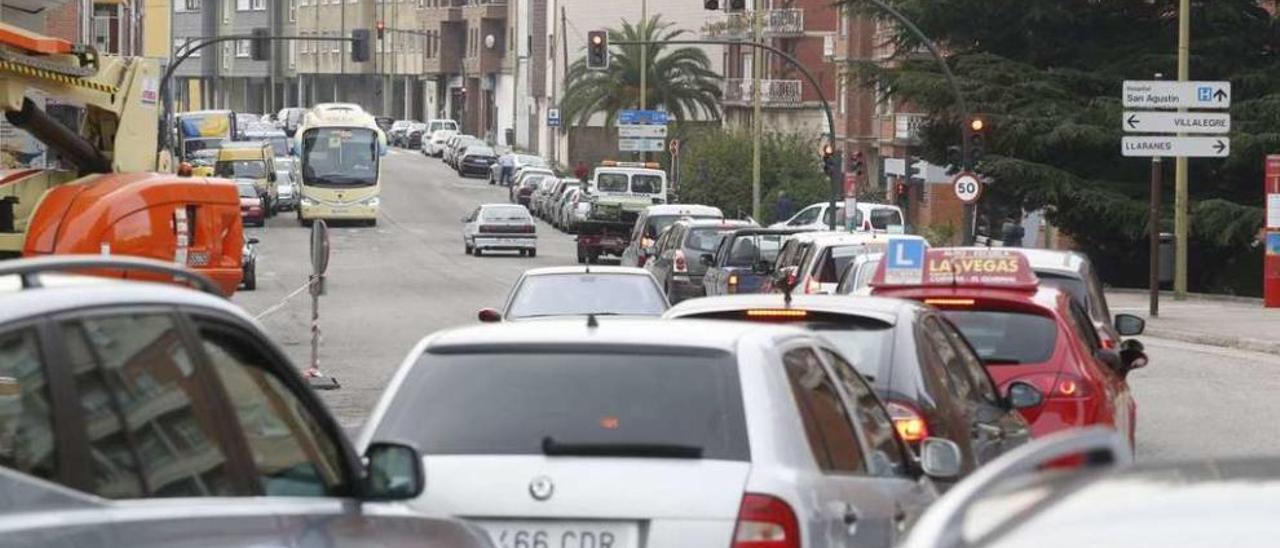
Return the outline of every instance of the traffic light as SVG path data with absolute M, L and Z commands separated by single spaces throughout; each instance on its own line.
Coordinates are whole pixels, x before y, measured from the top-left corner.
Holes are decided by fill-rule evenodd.
M 967 171 L 973 169 L 981 160 L 985 153 L 985 141 L 987 132 L 989 128 L 986 120 L 978 115 L 967 119 L 964 130 L 966 132 L 969 144 L 969 156 L 967 163 L 964 167 Z
M 251 32 L 250 49 L 250 55 L 252 60 L 257 61 L 266 61 L 270 59 L 270 29 L 260 27 L 258 28 L 253 28 Z
M 827 142 L 822 149 L 822 163 L 824 173 L 831 177 L 837 171 L 838 167 L 836 164 L 835 153 L 833 145 Z
M 351 55 L 351 61 L 355 63 L 368 62 L 370 58 L 370 31 L 367 29 L 353 29 L 351 35 L 352 40 Z
M 728 12 L 740 12 L 745 10 L 745 0 L 728 0 Z
M 914 183 L 918 179 L 922 179 L 921 175 L 916 164 L 919 159 L 908 156 L 904 159 L 905 165 L 905 179 L 908 184 Z
M 598 30 L 588 32 L 588 42 L 587 65 L 588 69 L 604 70 L 608 68 L 609 64 L 608 36 L 607 31 Z
M 720 7 L 719 0 L 704 0 L 704 10 L 719 10 Z
M 385 22 L 381 20 L 376 22 L 377 39 L 380 41 L 384 40 L 385 32 Z

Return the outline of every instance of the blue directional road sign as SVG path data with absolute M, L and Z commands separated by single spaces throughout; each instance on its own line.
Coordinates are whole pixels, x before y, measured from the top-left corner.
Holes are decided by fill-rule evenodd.
M 648 110 L 624 110 L 619 113 L 618 122 L 619 125 L 667 125 L 669 121 L 668 113 L 664 111 Z
M 892 238 L 888 241 L 885 256 L 885 275 L 884 280 L 886 284 L 917 284 L 922 283 L 925 258 L 925 243 L 923 239 Z
M 550 108 L 547 112 L 547 123 L 549 127 L 561 127 L 561 116 L 560 109 L 556 108 Z

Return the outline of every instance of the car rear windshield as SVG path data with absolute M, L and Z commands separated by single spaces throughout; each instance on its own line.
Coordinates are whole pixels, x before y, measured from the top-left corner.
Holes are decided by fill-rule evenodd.
M 667 228 L 679 220 L 684 219 L 696 219 L 719 218 L 718 216 L 694 215 L 685 215 L 657 215 L 649 216 L 646 221 L 645 235 L 651 239 L 655 239 Z
M 666 303 L 657 287 L 649 276 L 626 274 L 576 274 L 527 276 L 517 288 L 507 312 L 507 317 L 513 319 L 546 316 L 598 314 L 659 316 L 666 310 Z
M 635 193 L 652 194 L 661 192 L 662 185 L 662 181 L 661 177 L 650 175 L 633 175 L 631 185 L 631 192 Z
M 1081 278 L 1072 277 L 1061 274 L 1049 272 L 1037 271 L 1036 274 L 1041 281 L 1041 286 L 1056 288 L 1068 294 L 1072 301 L 1087 309 L 1087 290 L 1084 282 Z
M 586 346 L 544 352 L 522 349 L 518 352 L 424 354 L 410 371 L 374 435 L 374 439 L 400 439 L 414 442 L 425 455 L 542 455 L 545 437 L 564 444 L 592 444 L 622 446 L 666 445 L 699 447 L 704 459 L 749 461 L 749 448 L 736 363 L 731 354 L 715 351 L 686 353 L 646 347 L 601 349 Z
M 892 225 L 903 225 L 902 216 L 898 210 L 890 208 L 876 208 L 871 210 L 869 217 L 870 223 L 873 229 L 881 230 L 885 230 Z
M 1057 328 L 1055 321 L 1049 317 L 1029 313 L 1008 311 L 960 310 L 945 310 L 945 316 L 952 321 L 987 365 L 1008 365 L 1041 363 L 1047 361 L 1056 348 Z
M 718 246 L 722 236 L 731 230 L 727 228 L 715 227 L 695 227 L 688 232 L 685 243 L 685 247 L 695 250 L 705 252 L 714 252 Z
M 627 174 L 605 173 L 597 175 L 597 189 L 603 192 L 628 192 L 628 178 Z
M 805 311 L 803 315 L 798 315 L 794 309 L 773 316 L 766 310 L 746 310 L 721 311 L 688 316 L 684 318 L 748 321 L 759 323 L 782 323 L 802 326 L 819 333 L 839 349 L 842 355 L 852 363 L 862 375 L 881 380 L 888 380 L 891 364 L 894 332 L 893 325 L 882 320 L 863 316 L 827 312 Z
M 750 234 L 737 236 L 732 242 L 727 261 L 727 266 L 740 267 L 751 267 L 762 261 L 773 263 L 776 259 L 785 236 L 781 234 Z
M 820 264 L 816 265 L 813 273 L 818 281 L 824 283 L 835 283 L 839 281 L 840 274 L 855 257 L 868 252 L 866 246 L 860 245 L 831 246 L 823 253 Z
M 531 217 L 525 208 L 517 206 L 501 206 L 497 207 L 486 208 L 482 210 L 482 219 L 488 221 L 531 221 Z

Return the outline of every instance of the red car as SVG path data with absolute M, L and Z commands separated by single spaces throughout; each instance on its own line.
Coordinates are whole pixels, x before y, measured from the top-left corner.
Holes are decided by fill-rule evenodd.
M 240 206 L 242 221 L 245 226 L 252 224 L 258 226 L 265 226 L 265 211 L 262 206 L 262 202 L 253 183 L 237 183 L 240 200 Z
M 1126 380 L 1127 372 L 1146 365 L 1147 360 L 1138 341 L 1126 341 L 1121 352 L 1105 348 L 1088 314 L 1062 290 L 1041 284 L 1025 256 L 1017 251 L 989 249 L 930 249 L 919 252 L 924 261 L 902 260 L 892 266 L 895 249 L 891 243 L 886 260 L 882 260 L 871 283 L 873 295 L 917 300 L 938 307 L 967 339 L 1000 389 L 1021 411 L 1037 437 L 1068 428 L 1096 425 L 1112 426 L 1134 441 L 1136 407 Z M 915 272 L 901 266 L 919 264 Z

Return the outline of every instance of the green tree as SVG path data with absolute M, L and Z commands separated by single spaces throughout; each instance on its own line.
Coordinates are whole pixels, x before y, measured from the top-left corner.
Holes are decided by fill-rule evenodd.
M 701 49 L 693 47 L 670 48 L 665 42 L 683 37 L 687 31 L 672 29 L 673 23 L 664 23 L 658 15 L 636 25 L 623 20 L 622 29 L 609 29 L 609 41 L 652 41 L 657 43 L 647 46 L 646 103 L 647 108 L 666 110 L 678 123 L 701 114 L 706 118 L 719 119 L 719 106 L 721 94 L 720 75 L 710 69 L 710 61 Z M 568 86 L 561 102 L 562 114 L 569 124 L 585 125 L 595 113 L 605 113 L 607 126 L 613 126 L 620 110 L 639 108 L 642 45 L 611 46 L 610 62 L 607 70 L 588 69 L 584 58 L 573 62 L 567 73 Z
M 1143 284 L 1145 270 L 1133 266 L 1145 241 L 1150 161 L 1120 157 L 1122 80 L 1176 76 L 1177 0 L 888 0 L 940 44 L 972 110 L 985 116 L 990 126 L 986 155 L 977 169 L 992 181 L 985 203 L 1048 210 L 1049 218 L 1103 264 L 1103 271 L 1113 282 Z M 1280 35 L 1276 19 L 1254 0 L 1217 0 L 1193 3 L 1191 74 L 1196 80 L 1230 80 L 1233 84 L 1232 156 L 1224 160 L 1198 159 L 1190 161 L 1192 288 L 1219 289 L 1233 258 L 1256 253 L 1247 246 L 1261 223 L 1259 185 L 1265 153 L 1280 146 Z M 926 156 L 935 163 L 946 163 L 946 146 L 959 143 L 960 116 L 952 93 L 935 62 L 908 53 L 893 68 L 860 62 L 854 67 L 865 85 L 877 84 L 930 114 L 931 124 L 922 131 Z M 1165 227 L 1172 230 L 1172 161 L 1166 162 Z M 918 44 L 913 36 L 901 31 L 896 42 L 909 52 Z M 853 8 L 873 10 L 865 0 L 842 0 Z
M 752 147 L 751 133 L 745 129 L 715 129 L 693 131 L 683 142 L 678 193 L 682 202 L 717 206 L 728 215 L 741 218 L 750 215 L 752 207 L 751 165 Z M 761 182 L 764 211 L 768 222 L 780 220 L 774 210 L 780 192 L 786 192 L 797 209 L 809 204 L 830 199 L 830 181 L 823 173 L 817 151 L 819 143 L 816 137 L 784 133 L 767 133 L 762 136 L 761 158 L 762 162 Z

